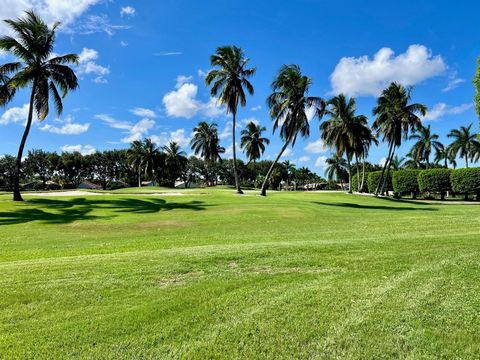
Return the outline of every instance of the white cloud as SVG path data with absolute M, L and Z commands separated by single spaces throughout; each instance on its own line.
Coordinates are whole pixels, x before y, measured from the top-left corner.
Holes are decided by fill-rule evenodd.
M 180 55 L 184 54 L 182 52 L 174 51 L 162 51 L 164 52 L 159 52 L 152 54 L 155 56 L 173 56 Z
M 176 83 L 175 88 L 178 89 L 183 85 L 191 82 L 193 78 L 192 76 L 178 75 L 176 79 Z
M 255 106 L 250 109 L 250 110 L 254 112 L 258 111 L 262 109 L 262 106 L 260 105 L 256 106 Z
M 232 136 L 233 126 L 233 122 L 231 121 L 227 121 L 226 125 L 222 132 L 220 133 L 219 134 L 219 138 L 222 139 L 226 139 L 231 137 Z
M 453 72 L 449 77 L 448 82 L 446 87 L 442 89 L 442 92 L 448 92 L 457 88 L 461 84 L 465 82 L 465 80 L 457 77 L 457 73 L 455 72 Z
M 140 107 L 136 107 L 132 109 L 131 108 L 130 112 L 135 115 L 141 117 L 150 118 L 154 118 L 157 116 L 155 112 L 153 110 L 145 108 Z
M 249 118 L 247 118 L 240 120 L 240 123 L 245 126 L 249 123 L 252 122 L 258 126 L 260 124 L 259 120 L 255 119 L 257 118 L 251 117 Z
M 472 108 L 473 104 L 469 103 L 463 104 L 456 106 L 450 106 L 444 103 L 437 103 L 432 109 L 428 111 L 426 115 L 423 119 L 425 121 L 434 121 L 439 119 L 446 115 L 455 115 L 460 114 Z
M 382 48 L 371 59 L 367 56 L 357 57 L 345 57 L 341 58 L 330 78 L 333 94 L 344 93 L 351 96 L 365 95 L 378 96 L 383 89 L 392 81 L 400 82 L 404 85 L 415 85 L 427 79 L 441 74 L 445 71 L 447 67 L 441 56 L 433 56 L 430 50 L 422 45 L 410 45 L 405 53 L 394 56 L 394 51 L 389 48 Z
M 313 142 L 309 142 L 304 148 L 307 152 L 316 154 L 320 153 L 324 153 L 326 151 L 323 141 L 320 139 L 317 140 Z
M 385 158 L 387 157 L 382 157 L 379 161 L 379 163 L 378 164 L 383 167 L 385 164 L 387 159 Z
M 0 117 L 0 125 L 6 125 L 10 123 L 18 123 L 20 122 L 25 123 L 28 117 L 29 108 L 29 104 L 24 104 L 23 106 L 19 107 L 13 107 L 6 110 Z
M 301 156 L 298 160 L 298 162 L 306 162 L 310 161 L 310 157 L 308 156 Z
M 131 16 L 135 15 L 136 9 L 130 6 L 125 6 L 127 7 L 121 7 L 120 14 L 122 16 L 126 15 Z
M 101 1 L 102 0 L 2 0 L 2 5 L 0 8 L 0 19 L 11 19 L 23 16 L 25 10 L 32 9 L 36 11 L 47 23 L 52 24 L 56 21 L 61 21 L 63 30 L 71 24 L 90 7 Z M 0 24 L 0 33 L 9 33 L 9 30 L 6 24 L 2 21 Z
M 198 69 L 197 73 L 199 77 L 203 77 L 202 78 L 206 77 L 206 76 L 208 73 L 208 71 L 205 71 L 201 69 Z
M 287 147 L 283 153 L 281 157 L 282 158 L 290 157 L 294 155 L 294 154 L 291 148 Z
M 110 73 L 110 69 L 101 65 L 97 64 L 95 60 L 98 59 L 99 55 L 97 51 L 93 49 L 83 48 L 79 55 L 79 62 L 77 74 L 82 75 L 84 74 L 89 75 L 93 75 L 97 76 L 91 81 L 98 83 L 106 83 L 107 81 L 104 77 Z
M 104 14 L 100 15 L 92 15 L 88 16 L 70 32 L 77 32 L 81 34 L 88 35 L 97 33 L 104 32 L 109 36 L 112 36 L 118 30 L 125 30 L 131 27 L 127 25 L 121 25 L 111 24 L 108 16 Z
M 52 133 L 64 135 L 76 135 L 84 133 L 88 131 L 90 124 L 88 123 L 81 124 L 73 122 L 73 117 L 68 114 L 63 121 L 58 119 L 57 122 L 63 123 L 63 125 L 59 127 L 54 126 L 49 124 L 45 124 L 44 126 L 40 127 L 40 130 L 45 131 Z
M 120 46 L 125 47 L 129 46 L 128 45 L 128 42 L 124 41 L 120 41 Z
M 197 95 L 198 89 L 197 85 L 190 83 L 183 83 L 174 90 L 166 94 L 163 98 L 163 103 L 165 106 L 168 116 L 175 117 L 191 118 L 197 114 L 200 114 L 209 117 L 216 117 L 222 113 L 221 107 L 219 107 L 215 98 L 211 98 L 208 102 L 204 103 L 197 99 Z
M 327 166 L 326 159 L 327 161 L 327 157 L 323 155 L 321 156 L 320 156 L 316 159 L 315 166 L 319 168 L 323 169 Z
M 152 141 L 158 145 L 166 145 L 172 141 L 177 143 L 181 148 L 186 147 L 190 144 L 190 140 L 193 134 L 186 135 L 185 129 L 181 128 L 176 130 L 168 132 L 162 132 L 159 136 L 155 135 L 151 136 Z
M 112 128 L 124 130 L 124 133 L 128 135 L 121 139 L 121 142 L 125 143 L 129 143 L 136 140 L 140 140 L 148 135 L 149 131 L 155 127 L 155 121 L 151 119 L 147 118 L 142 119 L 136 123 L 133 123 L 116 119 L 107 114 L 98 114 L 94 117 L 102 121 Z
M 96 152 L 96 149 L 91 145 L 83 145 L 77 144 L 79 145 L 65 145 L 61 147 L 62 152 L 70 152 L 68 153 L 78 152 L 82 154 L 83 155 L 90 155 Z

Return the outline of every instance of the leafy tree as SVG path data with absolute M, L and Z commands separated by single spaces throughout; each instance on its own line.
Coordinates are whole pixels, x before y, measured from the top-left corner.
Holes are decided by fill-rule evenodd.
M 0 157 L 0 189 L 8 191 L 12 190 L 13 188 L 15 172 L 15 166 L 16 162 L 14 157 L 9 155 L 4 156 Z
M 133 141 L 130 146 L 127 152 L 127 156 L 131 167 L 135 170 L 138 176 L 138 187 L 141 187 L 141 182 L 142 174 L 149 179 L 153 179 L 155 174 L 155 170 L 157 166 L 160 154 L 158 147 L 151 141 L 153 140 L 147 138 L 142 141 L 138 140 Z
M 376 117 L 372 127 L 376 132 L 378 137 L 382 136 L 382 140 L 389 142 L 389 152 L 383 168 L 375 194 L 377 195 L 380 191 L 383 193 L 386 184 L 385 173 L 387 170 L 387 176 L 389 171 L 391 162 L 395 152 L 395 148 L 400 146 L 402 142 L 402 138 L 407 139 L 410 132 L 421 126 L 421 120 L 418 115 L 425 116 L 427 109 L 425 105 L 417 103 L 410 103 L 411 97 L 411 88 L 407 89 L 400 84 L 393 82 L 385 89 L 377 100 L 377 104 L 372 112 Z
M 430 155 L 433 149 L 437 152 L 443 150 L 444 147 L 442 143 L 438 141 L 439 136 L 432 133 L 430 125 L 424 126 L 423 125 L 417 128 L 414 133 L 410 137 L 410 139 L 416 140 L 416 141 L 411 150 L 411 153 L 413 157 L 420 161 L 425 161 L 427 169 L 430 165 Z
M 267 129 L 265 127 L 250 121 L 246 126 L 246 128 L 241 131 L 241 147 L 244 151 L 249 161 L 253 161 L 254 162 L 259 159 L 265 150 L 265 145 L 269 145 L 270 141 L 267 137 L 262 137 L 262 133 Z
M 224 148 L 220 146 L 217 127 L 217 123 L 212 123 L 200 122 L 194 129 L 194 135 L 190 142 L 192 151 L 193 150 L 196 155 L 200 155 L 204 161 L 209 174 L 206 182 L 214 185 L 215 180 L 213 176 L 214 174 L 213 170 L 216 162 L 221 159 L 220 154 L 225 152 Z
M 475 151 L 480 147 L 480 143 L 475 134 L 471 130 L 473 124 L 470 124 L 468 127 L 462 126 L 458 129 L 454 129 L 449 132 L 448 137 L 453 138 L 453 142 L 451 143 L 449 147 L 452 157 L 459 156 L 465 160 L 465 165 L 467 169 L 469 164 L 469 159 L 474 161 L 475 155 Z
M 327 158 L 326 162 L 327 166 L 325 170 L 325 175 L 331 183 L 335 178 L 336 183 L 340 182 L 342 183 L 348 176 L 348 164 L 346 160 L 342 157 L 337 154 L 335 154 L 328 158 Z
M 293 147 L 299 134 L 304 138 L 309 137 L 309 121 L 306 113 L 306 109 L 313 108 L 315 116 L 319 118 L 323 116 L 325 108 L 325 101 L 319 97 L 312 97 L 307 95 L 312 81 L 309 77 L 302 75 L 299 65 L 283 65 L 271 85 L 273 92 L 267 100 L 270 110 L 270 115 L 274 122 L 273 131 L 280 127 L 280 136 L 284 144 L 272 165 L 266 175 L 261 190 L 261 195 L 265 197 L 269 179 L 276 165 L 284 152 L 289 145 Z
M 31 11 L 27 11 L 24 18 L 5 21 L 16 37 L 4 36 L 0 38 L 0 49 L 12 54 L 17 57 L 19 61 L 6 64 L 0 67 L 0 73 L 5 76 L 12 74 L 2 86 L 0 93 L 0 105 L 6 104 L 14 95 L 17 89 L 29 87 L 31 91 L 28 117 L 17 155 L 14 183 L 14 192 L 13 197 L 15 201 L 22 201 L 19 184 L 22 158 L 25 145 L 32 123 L 34 112 L 40 121 L 44 120 L 49 112 L 49 98 L 53 99 L 57 114 L 61 115 L 63 108 L 62 100 L 70 90 L 75 90 L 78 86 L 77 76 L 67 64 L 77 64 L 78 56 L 74 54 L 69 54 L 61 56 L 54 56 L 53 49 L 56 33 L 59 23 L 55 23 L 51 28 L 37 15 Z
M 37 178 L 38 177 L 41 181 L 44 188 L 46 183 L 53 175 L 53 170 L 49 163 L 50 158 L 50 154 L 42 150 L 30 150 L 27 154 L 24 164 L 25 174 L 33 178 Z
M 207 86 L 213 85 L 211 89 L 211 95 L 215 96 L 220 92 L 218 99 L 220 103 L 226 106 L 227 112 L 232 114 L 232 140 L 234 172 L 236 189 L 239 194 L 243 193 L 240 187 L 236 165 L 236 117 L 239 103 L 243 108 L 246 104 L 245 88 L 250 95 L 254 95 L 254 89 L 248 78 L 255 74 L 257 68 L 247 68 L 249 60 L 241 49 L 235 46 L 226 46 L 217 48 L 216 52 L 210 58 L 211 65 L 215 68 L 208 73 L 205 79 Z
M 322 140 L 331 148 L 336 150 L 336 154 L 340 157 L 345 154 L 347 165 L 349 184 L 349 192 L 352 193 L 352 171 L 351 162 L 354 155 L 361 154 L 364 149 L 364 140 L 371 137 L 371 133 L 368 127 L 368 119 L 363 115 L 355 115 L 356 103 L 354 98 L 346 99 L 345 95 L 341 94 L 329 100 L 325 113 L 331 117 L 320 125 Z
M 71 153 L 64 152 L 61 156 L 61 171 L 63 174 L 63 179 L 66 186 L 76 188 L 81 182 L 86 175 L 85 163 L 84 158 L 79 152 L 75 152 Z
M 478 57 L 477 60 L 477 66 L 476 71 L 473 82 L 476 90 L 474 100 L 476 113 L 480 118 L 480 57 Z

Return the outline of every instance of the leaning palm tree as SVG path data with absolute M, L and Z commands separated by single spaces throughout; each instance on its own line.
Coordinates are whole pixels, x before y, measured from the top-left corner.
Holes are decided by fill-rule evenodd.
M 376 118 L 373 124 L 373 128 L 376 132 L 378 137 L 381 135 L 383 140 L 389 142 L 389 150 L 388 155 L 382 170 L 382 173 L 376 188 L 375 195 L 384 192 L 386 181 L 390 167 L 391 161 L 395 152 L 395 148 L 400 146 L 403 139 L 408 139 L 409 133 L 421 125 L 420 115 L 425 116 L 427 109 L 425 105 L 417 103 L 410 104 L 411 96 L 411 88 L 407 89 L 399 83 L 392 82 L 382 93 L 377 100 L 377 104 L 373 111 Z M 384 175 L 387 170 L 387 176 Z
M 456 168 L 457 164 L 456 160 L 455 159 L 455 155 L 452 156 L 452 153 L 449 146 L 436 150 L 436 151 L 434 159 L 435 164 L 439 164 L 443 162 L 443 166 L 447 169 L 449 164 L 453 166 L 454 170 Z
M 323 116 L 326 104 L 323 98 L 307 96 L 312 81 L 309 77 L 302 75 L 299 65 L 283 65 L 271 85 L 273 92 L 267 100 L 270 110 L 270 116 L 274 121 L 273 132 L 280 127 L 280 136 L 284 143 L 279 153 L 266 174 L 261 191 L 262 196 L 266 196 L 266 190 L 269 179 L 275 166 L 289 145 L 293 147 L 299 134 L 304 138 L 309 137 L 309 120 L 305 111 L 310 108 L 314 110 L 314 117 L 318 117 L 319 119 Z
M 421 161 L 426 161 L 426 167 L 428 168 L 430 164 L 430 155 L 433 150 L 437 151 L 441 151 L 444 147 L 442 143 L 438 141 L 439 136 L 432 133 L 430 125 L 425 126 L 420 126 L 409 138 L 416 140 L 416 141 L 411 150 L 412 155 Z
M 244 151 L 247 157 L 249 162 L 256 162 L 261 156 L 265 150 L 265 145 L 269 145 L 270 141 L 267 137 L 262 137 L 262 133 L 267 129 L 265 127 L 250 121 L 246 126 L 246 128 L 241 131 L 241 147 Z
M 327 165 L 325 171 L 325 175 L 330 182 L 335 179 L 337 183 L 341 182 L 343 186 L 343 180 L 348 174 L 348 164 L 346 160 L 342 157 L 335 154 L 325 160 Z
M 5 105 L 15 94 L 17 90 L 28 87 L 30 88 L 29 110 L 25 128 L 18 151 L 14 179 L 14 190 L 13 197 L 15 201 L 22 201 L 19 183 L 22 157 L 24 148 L 29 134 L 34 114 L 41 122 L 46 118 L 49 112 L 49 98 L 52 97 L 57 115 L 62 114 L 63 106 L 62 100 L 70 90 L 75 90 L 78 86 L 78 81 L 74 72 L 67 64 L 78 64 L 78 56 L 74 54 L 69 54 L 61 56 L 54 56 L 53 48 L 59 23 L 54 23 L 51 28 L 37 15 L 32 11 L 27 11 L 25 17 L 14 20 L 4 20 L 15 36 L 4 36 L 0 38 L 0 49 L 17 57 L 19 61 L 3 65 L 0 69 L 3 79 L 8 78 L 3 84 L 0 93 L 0 105 Z
M 473 124 L 470 124 L 468 127 L 462 126 L 458 129 L 452 129 L 447 136 L 454 139 L 452 143 L 449 146 L 452 158 L 457 156 L 457 155 L 464 159 L 466 168 L 468 168 L 469 160 L 474 160 L 474 153 L 476 149 L 480 146 L 480 143 L 475 133 L 471 131 Z
M 200 155 L 203 159 L 212 176 L 212 179 L 206 179 L 210 184 L 214 184 L 212 169 L 217 160 L 221 160 L 220 154 L 225 152 L 224 148 L 220 146 L 217 127 L 216 123 L 201 122 L 193 129 L 194 135 L 190 142 L 192 151 L 193 150 L 196 155 Z
M 227 113 L 232 113 L 232 139 L 233 161 L 235 184 L 238 193 L 242 194 L 239 181 L 236 159 L 236 116 L 239 103 L 243 108 L 246 104 L 245 88 L 250 95 L 253 95 L 254 89 L 248 78 L 255 74 L 257 68 L 247 68 L 249 59 L 244 56 L 243 50 L 235 46 L 226 46 L 217 48 L 216 53 L 211 56 L 210 60 L 212 67 L 217 67 L 208 73 L 205 79 L 207 86 L 213 85 L 211 89 L 211 95 L 215 96 L 220 92 L 218 100 L 220 104 L 226 105 Z
M 345 153 L 349 180 L 349 192 L 352 193 L 352 169 L 351 162 L 354 155 L 357 157 L 357 165 L 358 163 L 358 155 L 362 150 L 364 146 L 364 140 L 370 133 L 366 116 L 355 114 L 356 108 L 356 103 L 354 98 L 347 99 L 343 93 L 329 100 L 325 113 L 331 117 L 320 125 L 321 137 L 325 144 L 336 151 L 336 154 L 341 158 Z

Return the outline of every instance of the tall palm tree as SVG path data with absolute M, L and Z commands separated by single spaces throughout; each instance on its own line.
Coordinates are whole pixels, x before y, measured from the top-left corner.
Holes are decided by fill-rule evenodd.
M 327 166 L 325 170 L 325 175 L 329 181 L 333 181 L 334 178 L 338 184 L 340 181 L 343 185 L 343 180 L 345 176 L 348 172 L 347 167 L 348 169 L 348 164 L 346 160 L 342 157 L 335 154 L 330 157 L 326 159 Z
M 474 153 L 476 148 L 480 146 L 480 143 L 475 133 L 471 131 L 473 124 L 470 124 L 468 127 L 462 126 L 458 129 L 451 130 L 447 136 L 454 139 L 452 143 L 449 146 L 451 153 L 453 157 L 459 156 L 465 160 L 466 169 L 469 164 L 469 159 L 472 160 L 474 159 Z
M 437 152 L 442 150 L 444 147 L 442 143 L 438 141 L 439 135 L 431 133 L 431 126 L 429 125 L 425 126 L 421 125 L 409 138 L 416 140 L 416 141 L 411 150 L 412 155 L 422 162 L 423 159 L 426 163 L 426 167 L 428 168 L 430 164 L 430 155 L 433 149 Z
M 358 156 L 361 157 L 362 161 L 362 172 L 361 183 L 359 180 L 359 184 L 358 191 L 363 191 L 364 186 L 365 182 L 365 174 L 366 160 L 367 158 L 372 144 L 377 145 L 379 143 L 377 139 L 373 133 L 371 128 L 368 128 L 368 131 L 363 134 L 362 148 L 356 150 L 359 152 Z
M 455 155 L 452 156 L 452 153 L 449 146 L 437 150 L 436 151 L 434 159 L 435 164 L 439 164 L 443 162 L 443 166 L 448 169 L 448 164 L 451 164 L 456 169 L 457 163 L 455 159 Z
M 157 164 L 160 152 L 157 146 L 153 143 L 151 139 L 147 138 L 142 141 L 136 140 L 131 143 L 130 147 L 127 151 L 127 155 L 128 161 L 130 165 L 138 175 L 138 187 L 141 187 L 141 182 L 142 174 L 147 177 L 153 178 Z
M 241 131 L 241 147 L 245 153 L 247 157 L 249 162 L 253 161 L 255 163 L 261 156 L 264 153 L 266 145 L 270 143 L 269 139 L 265 137 L 262 137 L 262 133 L 267 129 L 265 127 L 250 121 L 246 126 L 246 128 Z
M 220 92 L 218 100 L 221 104 L 226 105 L 227 113 L 231 113 L 233 121 L 232 136 L 233 160 L 235 183 L 237 193 L 242 194 L 239 181 L 236 159 L 236 116 L 239 103 L 243 108 L 246 104 L 245 88 L 250 95 L 254 95 L 254 89 L 248 78 L 255 74 L 257 68 L 247 68 L 248 60 L 241 49 L 235 46 L 225 46 L 217 48 L 215 53 L 210 58 L 211 65 L 216 68 L 210 71 L 204 79 L 208 87 L 213 83 L 211 90 L 211 95 L 215 96 Z
M 295 164 L 291 163 L 289 160 L 286 160 L 282 163 L 287 173 L 287 191 L 290 183 L 290 177 L 295 170 L 296 168 Z
M 194 129 L 194 135 L 190 142 L 192 151 L 193 150 L 196 155 L 200 155 L 203 159 L 208 169 L 212 169 L 216 161 L 221 159 L 220 154 L 225 152 L 225 148 L 221 147 L 219 143 L 217 124 L 215 123 L 200 122 Z M 211 178 L 206 180 L 213 185 L 215 179 Z
M 304 138 L 309 137 L 309 121 L 306 113 L 306 109 L 313 108 L 315 117 L 321 118 L 323 116 L 326 104 L 322 98 L 318 97 L 312 97 L 307 95 L 312 81 L 309 77 L 302 75 L 299 65 L 283 65 L 271 85 L 273 92 L 267 100 L 270 110 L 270 116 L 274 121 L 273 132 L 280 127 L 280 136 L 284 143 L 279 153 L 266 174 L 261 191 L 261 195 L 265 197 L 268 181 L 274 168 L 284 152 L 289 145 L 293 147 L 299 134 Z
M 412 154 L 412 152 L 410 152 L 406 154 L 405 160 L 403 166 L 403 167 L 409 169 L 422 169 L 426 168 L 425 164 L 417 157 Z
M 398 155 L 395 155 L 392 160 L 391 163 L 391 168 L 394 170 L 399 170 L 404 166 L 405 158 L 403 157 L 400 158 Z
M 168 144 L 163 146 L 162 149 L 164 153 L 165 163 L 167 172 L 170 179 L 171 185 L 174 185 L 177 178 L 181 175 L 187 164 L 188 160 L 186 153 L 182 151 L 180 146 L 175 141 L 170 141 Z M 185 182 L 185 188 L 187 185 Z
M 13 197 L 15 201 L 22 201 L 19 184 L 22 157 L 25 144 L 29 134 L 34 114 L 35 113 L 41 122 L 46 118 L 49 112 L 49 98 L 53 99 L 55 106 L 56 114 L 61 115 L 63 108 L 62 100 L 70 90 L 75 90 L 78 86 L 78 81 L 74 72 L 67 64 L 78 64 L 78 56 L 74 54 L 69 54 L 61 56 L 54 56 L 53 48 L 59 23 L 54 23 L 51 28 L 38 16 L 32 11 L 27 11 L 25 17 L 14 20 L 4 20 L 16 37 L 4 36 L 0 38 L 0 49 L 17 57 L 19 61 L 3 65 L 0 69 L 4 82 L 0 91 L 0 105 L 5 105 L 15 94 L 18 89 L 29 87 L 31 92 L 30 96 L 28 117 L 17 155 L 14 182 L 14 190 Z
M 384 192 L 386 181 L 390 167 L 391 161 L 395 152 L 395 148 L 400 146 L 403 139 L 407 139 L 410 132 L 422 125 L 419 115 L 425 116 L 427 109 L 425 105 L 417 103 L 410 103 L 411 97 L 411 88 L 407 89 L 399 83 L 392 82 L 382 93 L 377 100 L 377 104 L 373 110 L 373 113 L 376 117 L 372 127 L 376 131 L 378 138 L 381 134 L 383 140 L 389 142 L 389 150 L 375 194 L 378 195 L 379 191 Z M 385 177 L 385 171 L 387 171 L 387 175 Z
M 352 193 L 352 170 L 351 162 L 354 155 L 356 155 L 358 165 L 358 154 L 362 152 L 364 147 L 364 139 L 370 135 L 370 130 L 368 126 L 368 119 L 363 115 L 355 115 L 356 107 L 356 103 L 354 98 L 347 99 L 343 93 L 329 100 L 327 109 L 324 112 L 331 117 L 320 125 L 321 135 L 322 140 L 332 149 L 336 149 L 336 154 L 340 157 L 345 154 L 349 180 L 349 192 Z

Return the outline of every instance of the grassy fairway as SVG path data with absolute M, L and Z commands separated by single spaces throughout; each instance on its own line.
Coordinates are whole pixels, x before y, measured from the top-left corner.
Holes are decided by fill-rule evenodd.
M 266 198 L 255 196 L 234 196 L 231 191 L 202 190 L 188 191 L 184 196 L 118 193 L 114 195 L 75 197 L 28 197 L 24 204 L 12 203 L 6 195 L 0 195 L 0 358 L 52 358 L 67 357 L 90 358 L 369 358 L 480 358 L 480 205 L 423 204 L 332 193 L 275 193 Z

